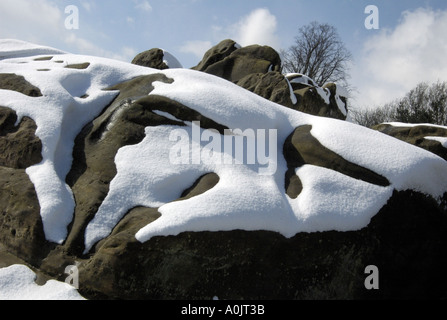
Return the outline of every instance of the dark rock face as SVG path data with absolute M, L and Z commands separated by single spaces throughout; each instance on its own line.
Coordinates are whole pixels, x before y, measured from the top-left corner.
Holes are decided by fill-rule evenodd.
M 299 111 L 314 115 L 328 117 L 342 120 L 346 120 L 346 114 L 342 113 L 338 105 L 341 104 L 347 111 L 347 97 L 339 96 L 340 101 L 336 102 L 337 92 L 337 85 L 333 83 L 327 83 L 321 88 L 311 79 L 299 74 L 291 74 L 286 77 L 290 81 L 292 89 L 297 101 L 295 109 Z M 327 95 L 330 103 L 326 103 L 321 94 Z
M 447 257 L 444 249 L 447 242 L 445 231 L 447 220 L 432 201 L 421 195 L 408 192 L 396 192 L 390 201 L 372 221 L 367 228 L 354 232 L 301 233 L 289 239 L 276 233 L 264 231 L 248 232 L 244 231 L 184 233 L 174 237 L 156 237 L 143 244 L 138 243 L 124 229 L 116 232 L 103 242 L 91 259 L 82 263 L 80 268 L 82 292 L 88 297 L 97 298 L 104 294 L 110 298 L 153 299 L 210 299 L 214 296 L 224 299 L 332 299 L 445 298 L 447 279 L 443 271 L 447 265 Z M 379 268 L 379 290 L 369 290 L 365 288 L 365 267 L 373 264 Z M 425 227 L 421 231 L 420 223 Z
M 40 89 L 32 85 L 27 81 L 25 80 L 23 76 L 19 76 L 15 74 L 0 74 L 0 89 L 16 91 L 23 94 L 27 95 L 31 97 L 37 97 L 42 96 Z
M 25 169 L 31 165 L 39 163 L 42 159 L 41 151 L 42 147 L 41 141 L 34 135 L 37 128 L 33 120 L 25 116 L 20 123 L 16 126 L 17 117 L 16 112 L 8 108 L 0 107 L 0 150 L 2 151 L 0 154 L 0 166 L 18 169 Z
M 0 228 L 0 242 L 4 244 L 10 252 L 30 263 L 34 263 L 42 258 L 46 241 L 40 216 L 40 207 L 33 185 L 25 171 L 26 168 L 42 161 L 41 151 L 42 147 L 41 142 L 35 135 L 36 127 L 34 121 L 26 117 L 16 126 L 17 116 L 15 112 L 8 108 L 0 107 Z
M 447 148 L 443 147 L 441 143 L 437 141 L 431 139 L 427 139 L 427 137 L 447 137 L 447 129 L 441 127 L 435 126 L 424 125 L 408 126 L 395 126 L 388 124 L 380 124 L 373 127 L 372 129 L 377 130 L 381 132 L 394 137 L 401 140 L 417 146 L 429 151 L 441 157 L 447 161 Z

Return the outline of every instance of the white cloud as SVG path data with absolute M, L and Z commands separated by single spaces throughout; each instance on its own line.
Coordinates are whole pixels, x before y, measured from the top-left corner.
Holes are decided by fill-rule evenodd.
M 133 1 L 136 3 L 135 8 L 138 9 L 148 12 L 150 12 L 152 11 L 152 7 L 147 0 L 144 0 L 140 1 Z
M 212 25 L 209 29 L 212 33 L 212 37 L 213 41 L 202 41 L 198 40 L 190 41 L 186 41 L 180 48 L 180 52 L 194 54 L 198 59 L 202 59 L 205 52 L 217 43 L 225 39 L 233 39 L 242 46 L 246 46 L 255 44 L 262 45 L 267 45 L 272 47 L 279 52 L 280 46 L 279 36 L 276 34 L 277 30 L 277 22 L 276 17 L 267 9 L 259 8 L 254 10 L 244 17 L 240 18 L 238 22 L 226 26 L 218 25 Z
M 17 39 L 43 45 L 49 46 L 69 52 L 80 54 L 100 56 L 125 61 L 131 61 L 137 51 L 128 47 L 112 51 L 104 50 L 98 42 L 89 40 L 92 36 L 91 29 L 83 22 L 81 29 L 75 31 L 65 29 L 65 21 L 66 15 L 64 12 L 64 6 L 58 8 L 52 1 L 46 0 L 0 0 L 0 38 L 8 38 Z M 94 33 L 93 37 L 98 37 L 99 33 Z
M 81 1 L 81 4 L 86 11 L 90 13 L 91 13 L 92 10 L 92 6 L 94 6 L 94 3 L 85 1 Z
M 209 41 L 186 41 L 185 44 L 180 47 L 180 51 L 186 53 L 190 53 L 194 54 L 197 58 L 201 60 L 206 51 L 212 47 L 213 46 L 211 42 Z
M 50 38 L 58 33 L 64 26 L 63 16 L 61 11 L 53 4 L 48 1 L 14 0 L 2 0 L 0 3 L 0 38 L 14 38 L 27 41 L 39 41 L 41 37 L 46 37 Z
M 276 49 L 279 49 L 279 38 L 277 34 L 277 21 L 275 16 L 271 14 L 269 10 L 264 8 L 260 8 L 252 11 L 251 13 L 244 17 L 237 23 L 230 28 L 233 29 L 233 39 L 243 46 L 255 44 L 264 45 L 268 45 Z
M 77 49 L 75 53 L 80 54 L 91 55 L 108 58 L 121 61 L 130 62 L 136 56 L 137 52 L 134 48 L 126 47 L 127 46 L 122 47 L 120 51 L 116 50 L 112 52 L 107 50 L 105 50 L 94 43 L 83 38 L 79 37 L 72 33 L 68 37 L 64 38 L 65 43 Z
M 126 19 L 127 23 L 131 25 L 135 23 L 135 19 L 133 17 L 127 16 Z
M 401 21 L 393 30 L 383 29 L 376 35 L 370 38 L 365 42 L 362 56 L 353 71 L 352 81 L 359 91 L 356 101 L 359 106 L 372 106 L 381 105 L 403 96 L 422 81 L 432 82 L 447 80 L 447 61 L 446 57 L 447 47 L 447 11 L 437 11 L 421 8 L 414 11 L 403 11 Z

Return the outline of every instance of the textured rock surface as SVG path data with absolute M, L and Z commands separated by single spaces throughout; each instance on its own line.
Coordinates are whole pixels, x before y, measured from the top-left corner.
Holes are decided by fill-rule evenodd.
M 368 227 L 354 232 L 301 233 L 289 239 L 273 232 L 261 231 L 248 232 L 244 231 L 184 233 L 174 237 L 156 237 L 143 244 L 136 241 L 132 234 L 141 219 L 148 220 L 157 216 L 156 209 L 136 209 L 119 224 L 113 234 L 97 246 L 97 251 L 88 259 L 80 260 L 80 292 L 89 298 L 150 299 L 210 299 L 215 296 L 224 299 L 372 299 L 414 298 L 431 299 L 445 298 L 447 281 L 443 271 L 447 265 L 447 256 L 443 254 L 447 239 L 445 231 L 447 220 L 432 201 L 421 195 L 409 192 L 401 192 L 394 195 L 388 204 L 372 220 Z M 365 269 L 367 265 L 376 265 L 379 269 L 379 290 L 367 290 L 363 284 L 366 278 Z
M 4 74 L 0 74 L 0 89 L 16 91 L 22 93 L 31 97 L 37 97 L 42 96 L 40 89 L 32 85 L 21 76 L 14 74 L 8 74 L 2 73 Z
M 107 236 L 95 244 L 88 254 L 84 252 L 85 228 L 94 216 L 110 189 L 111 182 L 117 173 L 115 157 L 121 147 L 137 144 L 145 138 L 145 127 L 182 124 L 199 120 L 202 128 L 215 129 L 222 135 L 227 127 L 168 97 L 151 94 L 157 85 L 166 86 L 176 81 L 159 71 L 148 75 L 139 76 L 103 89 L 117 91 L 115 99 L 79 132 L 74 142 L 71 167 L 65 181 L 72 190 L 76 205 L 66 240 L 62 245 L 46 241 L 37 194 L 25 169 L 40 162 L 42 145 L 36 135 L 36 123 L 25 116 L 18 124 L 16 112 L 0 106 L 0 268 L 15 263 L 24 263 L 36 270 L 42 280 L 52 278 L 62 281 L 67 277 L 65 266 L 77 264 L 79 269 L 79 292 L 88 299 L 212 299 L 215 295 L 221 299 L 332 299 L 447 298 L 447 231 L 447 196 L 438 200 L 414 191 L 395 191 L 387 203 L 365 228 L 355 231 L 301 232 L 290 238 L 272 231 L 255 231 L 183 232 L 175 236 L 156 236 L 141 244 L 134 236 L 139 229 L 160 218 L 159 208 L 138 206 L 130 209 Z M 239 49 L 232 40 L 227 40 L 210 50 L 196 68 L 225 78 L 263 97 L 291 108 L 305 108 L 310 113 L 341 117 L 336 108 L 339 102 L 333 100 L 327 110 L 318 90 L 325 89 L 334 97 L 337 88 L 330 84 L 323 88 L 301 80 L 293 82 L 297 74 L 287 79 L 278 72 L 280 63 L 269 48 L 256 46 Z M 287 167 L 284 191 L 294 200 L 304 188 L 294 169 L 306 165 L 326 168 L 351 178 L 381 187 L 390 186 L 388 179 L 341 156 L 323 145 L 311 132 L 312 125 L 302 125 L 291 129 L 290 134 L 281 147 Z M 199 177 L 179 195 L 178 201 L 205 194 L 219 184 L 220 178 L 215 172 L 208 172 Z M 2 89 L 16 91 L 34 98 L 40 91 L 22 78 L 9 74 L 2 79 Z M 424 141 L 423 136 L 446 136 L 435 128 L 401 128 L 400 134 Z M 379 268 L 379 290 L 366 290 L 365 285 L 365 267 L 372 264 Z M 82 72 L 95 66 L 83 62 L 71 65 L 73 72 Z M 299 101 L 296 106 L 292 100 L 290 86 Z M 48 61 L 53 57 L 44 57 L 42 61 Z
M 267 73 L 253 73 L 246 76 L 237 81 L 236 84 L 260 96 L 274 102 L 294 109 L 299 109 L 292 101 L 289 84 L 285 77 L 281 73 L 272 71 Z
M 138 54 L 132 61 L 133 64 L 139 65 L 141 66 L 148 67 L 161 70 L 169 68 L 163 60 L 163 50 L 158 48 L 154 48 L 149 50 L 148 50 Z
M 314 115 L 322 116 L 345 120 L 347 115 L 340 111 L 339 104 L 343 104 L 343 108 L 347 109 L 347 96 L 339 97 L 339 103 L 335 100 L 338 94 L 336 84 L 330 82 L 321 88 L 316 85 L 310 78 L 308 82 L 289 83 L 290 79 L 307 78 L 297 74 L 285 76 L 281 74 L 281 60 L 277 52 L 270 47 L 256 45 L 241 47 L 233 40 L 227 39 L 208 50 L 199 64 L 192 69 L 212 74 L 233 82 L 240 86 L 269 100 L 287 107 Z M 320 96 L 322 92 L 329 97 L 327 102 Z
M 226 40 L 210 50 L 206 53 L 203 61 L 193 69 L 218 76 L 230 81 L 235 82 L 250 74 L 257 73 L 266 73 L 270 71 L 279 71 L 281 63 L 280 57 L 276 51 L 270 47 L 255 45 L 239 48 L 235 47 L 234 42 Z

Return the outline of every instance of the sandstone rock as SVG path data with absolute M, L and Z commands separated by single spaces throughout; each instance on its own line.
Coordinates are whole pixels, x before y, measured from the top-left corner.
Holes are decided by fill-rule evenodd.
M 42 159 L 41 151 L 42 147 L 41 141 L 34 135 L 37 128 L 33 120 L 25 116 L 20 123 L 16 126 L 17 116 L 15 112 L 8 108 L 0 107 L 0 166 L 18 169 L 25 169 L 31 165 L 39 163 Z
M 138 65 L 151 68 L 162 70 L 170 68 L 182 68 L 180 62 L 173 56 L 170 53 L 158 48 L 154 48 L 143 52 L 139 54 L 133 59 L 132 63 Z
M 154 48 L 149 50 L 148 50 L 138 54 L 132 61 L 132 64 L 153 68 L 161 70 L 169 68 L 163 60 L 163 50 L 158 48 Z
M 40 89 L 32 85 L 21 76 L 14 74 L 8 74 L 2 73 L 0 76 L 0 89 L 16 91 L 22 93 L 31 97 L 37 97 L 42 96 Z
M 200 121 L 203 127 L 217 129 L 223 132 L 224 127 L 178 103 L 160 96 L 148 95 L 153 89 L 152 82 L 157 81 L 169 83 L 173 81 L 162 74 L 155 74 L 136 78 L 107 89 L 112 90 L 120 90 L 120 93 L 111 105 L 107 107 L 101 115 L 90 124 L 85 127 L 76 139 L 73 154 L 74 159 L 72 168 L 67 177 L 67 181 L 73 191 L 77 204 L 75 211 L 75 218 L 65 246 L 71 252 L 82 253 L 84 241 L 84 229 L 98 209 L 108 192 L 110 183 L 116 174 L 114 159 L 118 149 L 126 145 L 137 144 L 145 137 L 144 128 L 148 126 L 154 126 L 166 124 L 182 125 L 183 124 L 155 113 L 154 110 L 167 111 L 172 113 L 176 118 L 191 121 Z M 140 228 L 144 224 L 145 219 L 140 219 Z
M 0 157 L 0 255 L 0 267 L 19 261 L 30 265 L 45 279 L 54 278 L 63 282 L 67 276 L 64 272 L 66 266 L 77 264 L 79 269 L 79 292 L 88 299 L 212 299 L 215 295 L 221 299 L 438 299 L 447 297 L 447 253 L 447 193 L 439 199 L 411 190 L 393 192 L 387 203 L 371 220 L 367 226 L 355 231 L 300 232 L 288 238 L 274 231 L 187 231 L 171 236 L 155 236 L 145 242 L 139 242 L 134 234 L 141 228 L 161 218 L 161 208 L 137 206 L 130 208 L 114 227 L 110 234 L 99 241 L 88 252 L 84 252 L 85 229 L 110 191 L 112 181 L 117 174 L 115 158 L 120 148 L 141 142 L 145 137 L 145 128 L 170 125 L 185 126 L 187 122 L 198 121 L 204 129 L 215 129 L 223 135 L 228 128 L 220 122 L 221 118 L 199 113 L 186 102 L 181 103 L 171 97 L 155 94 L 155 87 L 175 84 L 176 80 L 158 72 L 137 77 L 103 89 L 118 91 L 115 99 L 79 132 L 74 142 L 72 168 L 64 180 L 73 192 L 76 205 L 66 240 L 63 244 L 50 243 L 45 238 L 38 197 L 25 169 L 42 161 L 35 122 L 26 117 L 16 126 L 17 115 L 9 108 L 0 108 L 0 146 L 9 156 Z M 214 63 L 212 51 L 201 67 L 206 71 L 217 70 L 222 61 L 236 69 L 221 69 L 228 79 L 270 100 L 293 107 L 289 86 L 296 92 L 304 90 L 301 101 L 311 112 L 321 113 L 315 105 L 322 102 L 321 89 L 326 89 L 327 97 L 336 97 L 337 88 L 332 85 L 320 88 L 311 83 L 283 78 L 275 69 L 274 55 L 267 59 L 261 57 L 271 50 L 260 47 L 243 50 L 228 42 L 219 49 L 223 58 Z M 288 170 L 278 175 L 278 187 L 292 199 L 298 199 L 304 187 L 295 171 L 299 167 L 322 167 L 349 178 L 382 188 L 392 185 L 389 179 L 333 151 L 312 135 L 312 128 L 322 119 L 310 116 L 316 123 L 288 127 L 279 150 L 283 155 Z M 217 172 L 206 172 L 185 188 L 173 202 L 204 196 L 224 180 Z M 379 290 L 368 290 L 365 286 L 365 267 L 375 265 L 379 270 Z M 3 86 L 20 92 L 30 92 L 25 78 L 12 77 L 24 86 Z M 444 135 L 444 131 L 424 128 L 424 135 Z M 77 65 L 79 72 L 89 71 L 89 64 Z M 272 214 L 276 217 L 283 208 L 279 206 Z M 342 122 L 330 120 L 332 124 L 346 125 Z M 243 61 L 251 61 L 244 70 Z M 276 108 L 277 115 L 285 108 Z M 331 115 L 330 107 L 324 115 Z M 245 92 L 236 87 L 238 94 Z M 346 196 L 340 188 L 341 197 Z M 317 199 L 323 203 L 328 199 Z M 160 170 L 156 167 L 146 170 Z
M 309 78 L 300 74 L 290 74 L 285 76 L 280 73 L 281 67 L 281 60 L 277 52 L 270 47 L 256 45 L 241 47 L 233 40 L 228 39 L 221 42 L 206 52 L 201 62 L 192 69 L 212 74 L 233 82 L 242 87 L 265 98 L 274 102 L 296 110 L 315 115 L 335 118 L 345 120 L 347 115 L 347 94 L 341 96 L 337 89 L 336 84 L 330 83 L 321 88 Z
M 326 84 L 322 87 L 320 87 L 311 79 L 306 76 L 299 74 L 290 74 L 286 76 L 289 81 L 293 89 L 293 92 L 297 98 L 296 109 L 300 111 L 314 115 L 346 120 L 348 110 L 347 105 L 347 93 L 345 93 L 343 89 L 343 96 L 337 92 L 337 85 L 333 83 Z
M 266 73 L 270 71 L 279 71 L 281 62 L 280 58 L 277 52 L 270 47 L 255 45 L 239 48 L 238 49 L 234 41 L 230 40 L 225 40 L 208 51 L 205 55 L 203 60 L 193 69 L 218 76 L 230 81 L 236 82 L 248 75 L 255 73 Z
M 45 257 L 52 245 L 46 241 L 40 216 L 40 206 L 32 183 L 23 169 L 18 169 L 8 168 L 0 166 L 0 241 L 6 248 L 8 252 L 22 259 L 28 263 L 35 265 L 40 265 L 41 260 Z
M 240 47 L 236 42 L 230 39 L 227 39 L 222 41 L 218 44 L 208 50 L 205 54 L 201 62 L 196 66 L 192 68 L 193 70 L 204 71 L 210 66 L 224 59 L 229 56 L 229 55 Z
M 427 299 L 445 297 L 447 280 L 443 271 L 447 264 L 446 254 L 441 254 L 447 242 L 445 231 L 446 219 L 429 199 L 417 194 L 402 192 L 394 195 L 387 206 L 375 217 L 367 228 L 354 232 L 301 233 L 289 239 L 273 232 L 261 231 L 248 232 L 244 231 L 184 233 L 174 237 L 157 237 L 143 244 L 125 236 L 123 232 L 113 235 L 103 244 L 92 258 L 81 264 L 81 292 L 91 298 L 101 298 L 104 293 L 108 298 L 141 299 L 197 299 L 208 300 L 215 296 L 224 299 L 363 299 L 423 298 Z M 366 290 L 364 283 L 366 278 L 365 269 L 369 265 L 379 266 L 379 290 Z M 418 227 L 421 222 L 425 226 L 422 230 Z
M 447 138 L 447 128 L 437 126 L 425 125 L 408 125 L 402 124 L 398 126 L 394 126 L 391 124 L 380 124 L 371 128 L 377 130 L 391 136 L 427 150 L 447 160 L 447 149 L 438 141 L 428 138 L 431 137 L 441 137 Z
M 291 96 L 289 84 L 286 79 L 281 73 L 272 71 L 267 73 L 253 73 L 246 76 L 236 82 L 236 84 L 262 97 L 279 104 L 286 106 L 290 108 L 298 108 L 293 102 Z

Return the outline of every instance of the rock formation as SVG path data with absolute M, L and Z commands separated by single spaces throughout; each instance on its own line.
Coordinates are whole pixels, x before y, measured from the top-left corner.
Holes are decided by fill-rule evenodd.
M 447 161 L 447 144 L 443 141 L 447 141 L 447 128 L 439 126 L 426 124 L 408 124 L 398 123 L 396 124 L 390 123 L 375 125 L 372 129 L 377 130 L 401 140 L 417 146 L 434 153 Z
M 320 88 L 312 79 L 300 74 L 291 74 L 284 76 L 281 72 L 281 60 L 279 54 L 272 48 L 268 46 L 251 45 L 246 47 L 242 47 L 231 39 L 226 39 L 209 49 L 197 66 L 191 69 L 204 72 L 226 79 L 269 100 L 293 109 L 315 115 L 345 120 L 347 116 L 348 104 L 348 93 L 334 83 L 329 83 Z M 138 54 L 131 63 L 162 70 L 168 68 L 163 62 L 163 50 L 156 48 Z
M 280 75 L 280 58 L 271 48 L 256 46 L 240 48 L 230 39 L 210 49 L 194 70 L 154 69 L 151 58 L 145 63 L 150 69 L 132 64 L 110 66 L 100 58 L 70 55 L 82 68 L 63 68 L 68 54 L 37 56 L 0 53 L 7 61 L 0 60 L 0 251 L 0 268 L 15 263 L 25 263 L 38 273 L 41 283 L 48 279 L 66 280 L 65 266 L 77 265 L 79 269 L 79 293 L 89 299 L 230 299 L 366 299 L 447 298 L 447 234 L 447 162 L 431 153 L 373 130 L 330 118 L 346 118 L 346 98 L 333 83 L 320 88 L 304 75 Z M 274 174 L 262 176 L 255 172 L 265 163 L 194 163 L 175 166 L 167 161 L 173 146 L 186 147 L 181 136 L 166 136 L 165 132 L 202 133 L 201 149 L 214 146 L 213 153 L 219 153 L 213 139 L 244 137 L 248 147 L 252 134 L 273 128 L 277 134 L 277 169 Z M 65 205 L 73 204 L 72 216 L 67 224 L 57 220 L 61 215 L 45 215 L 46 199 L 55 201 L 68 190 L 73 199 L 63 199 Z M 446 135 L 441 129 L 415 127 L 399 129 L 400 135 L 408 135 L 408 131 L 423 130 L 421 134 L 412 134 L 417 144 L 426 141 L 420 137 Z M 365 286 L 367 266 L 379 268 L 379 291 Z M 46 135 L 42 114 L 33 110 L 48 106 L 45 116 L 61 115 L 49 123 L 61 129 L 50 131 L 60 136 Z M 43 164 L 53 166 L 60 190 L 48 188 L 47 171 L 36 171 Z M 48 225 L 62 226 L 67 234 L 61 242 L 48 240 Z M 67 133 L 79 119 L 88 119 L 72 136 Z M 86 116 L 85 105 L 98 111 Z M 205 140 L 205 133 L 215 138 Z M 200 131 L 193 126 L 200 122 Z M 49 161 L 52 154 L 60 155 Z

